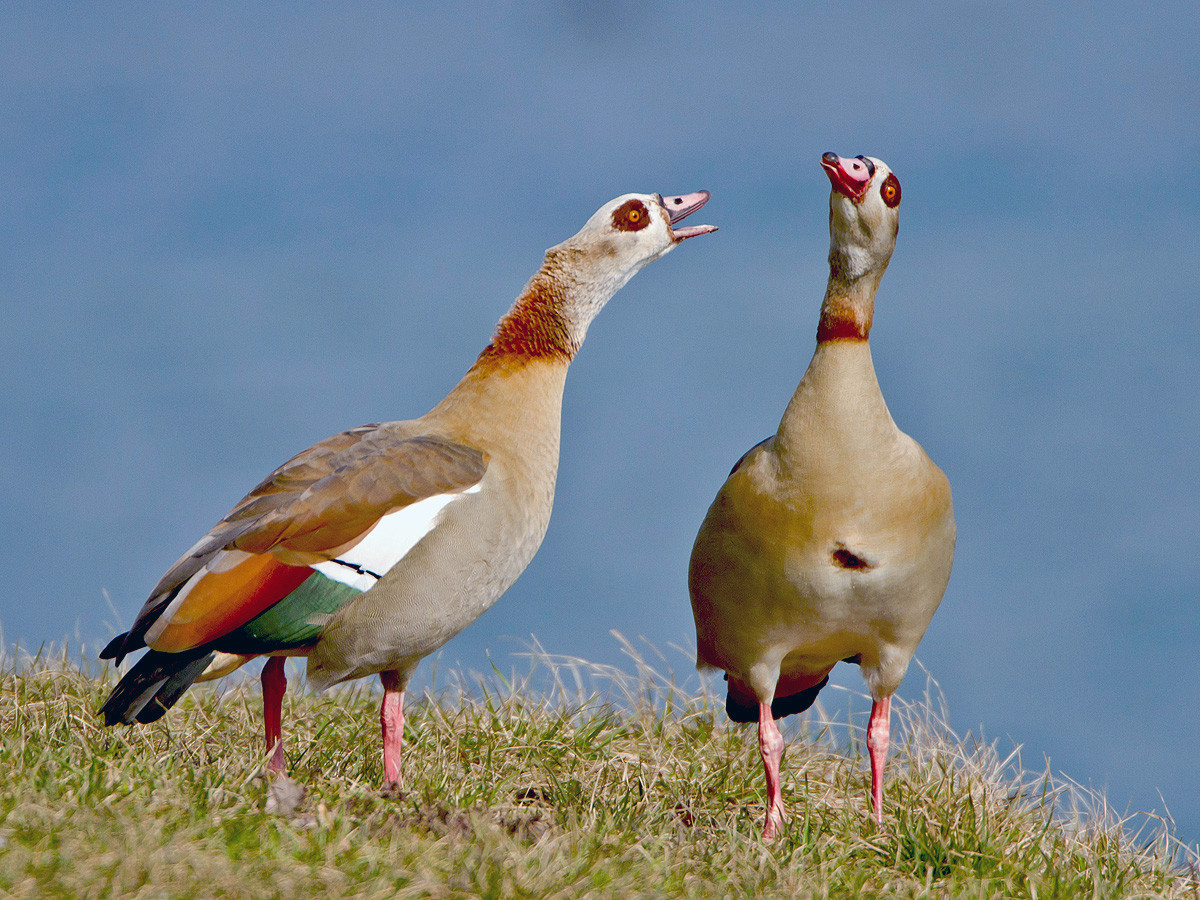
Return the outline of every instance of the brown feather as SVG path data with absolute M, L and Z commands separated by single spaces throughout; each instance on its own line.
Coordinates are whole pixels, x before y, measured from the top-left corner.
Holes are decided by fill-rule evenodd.
M 466 489 L 480 480 L 488 466 L 488 455 L 484 451 L 434 435 L 413 433 L 411 422 L 394 422 L 361 426 L 333 436 L 300 453 L 274 471 L 239 502 L 221 522 L 165 574 L 138 615 L 131 633 L 140 636 L 167 606 L 177 590 L 221 550 L 230 548 L 252 553 L 272 553 L 288 564 L 309 564 L 334 558 L 358 540 L 386 513 L 433 495 Z
M 384 514 L 430 496 L 464 489 L 480 481 L 488 463 L 485 452 L 431 435 L 408 436 L 394 426 L 402 423 L 387 423 L 359 433 L 352 444 L 337 435 L 335 452 L 321 444 L 285 465 L 240 503 L 233 513 L 253 518 L 253 526 L 230 540 L 229 545 L 245 552 L 260 553 L 282 550 L 323 555 L 323 551 L 336 551 L 363 535 Z
M 547 254 L 542 270 L 532 279 L 509 312 L 502 318 L 490 343 L 480 355 L 480 360 L 509 355 L 517 357 L 554 358 L 569 362 L 578 350 L 578 344 L 571 336 L 569 324 L 563 319 L 561 311 L 568 287 L 562 276 L 563 257 L 571 255 L 565 250 L 550 249 Z

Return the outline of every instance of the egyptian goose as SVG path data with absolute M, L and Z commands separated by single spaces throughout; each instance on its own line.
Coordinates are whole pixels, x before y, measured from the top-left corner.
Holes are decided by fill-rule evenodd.
M 602 206 L 575 236 L 551 249 L 470 370 L 444 400 L 422 418 L 356 427 L 314 445 L 272 472 L 164 575 L 138 614 L 131 629 L 108 643 L 100 658 L 119 661 L 142 646 L 151 648 L 116 685 L 102 709 L 106 724 L 152 722 L 164 714 L 193 682 L 221 677 L 258 656 L 268 657 L 262 672 L 265 731 L 271 772 L 285 769 L 281 725 L 285 656 L 306 656 L 308 684 L 316 688 L 378 673 L 385 687 L 381 713 L 385 781 L 400 784 L 404 690 L 418 663 L 485 612 L 527 567 L 544 537 L 551 512 L 559 453 L 562 397 L 567 369 L 597 312 L 635 273 L 688 238 L 717 230 L 711 226 L 675 227 L 710 198 L 707 191 L 664 199 L 658 194 L 626 194 Z
M 896 427 L 880 392 L 868 343 L 876 290 L 894 249 L 901 192 L 898 179 L 882 161 L 861 156 L 851 159 L 826 152 L 820 162 L 830 180 L 830 274 L 820 316 L 815 353 L 782 418 L 777 433 L 750 450 L 737 462 L 707 513 L 694 544 L 689 569 L 689 585 L 697 633 L 698 666 L 725 670 L 728 683 L 727 712 L 734 721 L 758 723 L 759 746 L 769 790 L 763 838 L 772 839 L 785 819 L 779 776 L 784 741 L 774 720 L 810 707 L 837 661 L 858 663 L 873 700 L 867 736 L 872 775 L 871 796 L 876 823 L 882 823 L 883 770 L 888 748 L 890 701 L 947 587 L 956 540 L 949 482 L 916 442 Z

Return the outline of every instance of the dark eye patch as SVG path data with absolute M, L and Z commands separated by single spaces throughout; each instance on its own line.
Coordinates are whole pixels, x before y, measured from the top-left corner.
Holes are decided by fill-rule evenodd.
M 894 173 L 890 173 L 881 186 L 880 190 L 881 196 L 886 206 L 890 208 L 894 208 L 899 205 L 901 198 L 901 189 L 899 180 Z
M 613 227 L 621 231 L 638 231 L 646 227 L 650 222 L 650 214 L 644 204 L 638 199 L 630 199 L 615 210 L 612 215 Z

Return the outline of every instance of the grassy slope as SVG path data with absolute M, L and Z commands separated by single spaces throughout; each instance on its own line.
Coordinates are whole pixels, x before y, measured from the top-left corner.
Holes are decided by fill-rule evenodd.
M 899 748 L 889 767 L 885 825 L 878 832 L 867 817 L 867 775 L 858 757 L 838 751 L 827 732 L 792 735 L 784 761 L 784 791 L 792 817 L 781 841 L 766 847 L 760 841 L 763 782 L 752 729 L 728 725 L 718 705 L 675 692 L 643 664 L 637 677 L 599 673 L 613 702 L 553 687 L 543 694 L 496 685 L 408 704 L 405 793 L 381 796 L 377 699 L 363 688 L 320 697 L 291 693 L 284 709 L 289 768 L 308 793 L 297 803 L 287 782 L 271 786 L 257 773 L 262 760 L 259 699 L 253 689 L 194 689 L 155 727 L 99 728 L 95 715 L 108 683 L 60 660 L 15 666 L 9 658 L 0 679 L 0 895 L 20 897 L 588 896 L 1199 897 L 1195 878 L 1179 868 L 1180 852 L 1164 831 L 1134 839 L 1089 796 L 1090 814 L 1063 813 L 1064 796 L 1081 797 L 1075 789 L 1017 772 L 989 746 L 963 747 L 928 703 L 900 707 Z

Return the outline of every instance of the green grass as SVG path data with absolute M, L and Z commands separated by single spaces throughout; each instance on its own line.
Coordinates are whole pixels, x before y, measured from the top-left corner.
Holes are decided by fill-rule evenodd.
M 1145 818 L 1139 831 L 1108 813 L 1101 797 L 1041 774 L 1022 772 L 1017 755 L 1002 759 L 994 745 L 963 742 L 949 731 L 937 702 L 898 703 L 882 830 L 868 818 L 867 773 L 855 745 L 839 747 L 838 728 L 812 723 L 791 729 L 782 771 L 790 819 L 779 842 L 762 844 L 763 781 L 752 728 L 728 724 L 718 701 L 680 689 L 641 661 L 635 675 L 542 657 L 519 685 L 495 676 L 408 702 L 405 759 L 406 790 L 394 797 L 382 794 L 377 699 L 366 686 L 317 696 L 289 691 L 284 722 L 292 784 L 261 778 L 260 701 L 253 684 L 193 689 L 160 724 L 130 728 L 100 728 L 96 715 L 112 675 L 59 654 L 55 659 L 3 660 L 0 693 L 0 895 L 16 897 L 845 897 L 1200 897 L 1194 859 L 1161 824 Z

